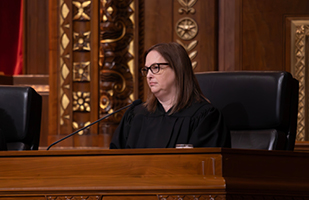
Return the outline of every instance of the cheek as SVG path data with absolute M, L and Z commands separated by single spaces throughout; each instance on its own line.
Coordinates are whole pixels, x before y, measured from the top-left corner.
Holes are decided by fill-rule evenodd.
M 175 86 L 176 82 L 175 80 L 175 76 L 171 75 L 166 77 L 165 78 L 165 82 L 167 87 L 171 87 Z

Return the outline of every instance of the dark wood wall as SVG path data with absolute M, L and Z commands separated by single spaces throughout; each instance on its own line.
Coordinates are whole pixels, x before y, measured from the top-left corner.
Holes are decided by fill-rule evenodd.
M 137 61 L 135 73 L 142 61 L 142 54 L 144 50 L 159 42 L 179 42 L 185 46 L 195 65 L 195 72 L 208 71 L 265 70 L 280 70 L 291 71 L 290 60 L 291 51 L 290 47 L 287 21 L 291 17 L 309 17 L 309 0 L 199 0 L 195 1 L 175 0 L 134 0 L 135 17 L 134 32 L 137 41 L 134 42 Z M 49 69 L 55 65 L 57 55 L 50 52 L 57 52 L 58 48 L 56 44 L 58 39 L 57 33 L 58 23 L 56 19 L 59 8 L 57 0 L 25 0 L 26 5 L 25 20 L 25 74 L 32 75 L 42 74 L 53 78 L 58 77 L 51 73 L 58 73 Z M 55 124 L 55 114 L 58 108 L 54 104 L 56 95 L 54 90 L 49 90 L 49 109 L 47 104 L 43 116 L 50 116 L 42 119 L 45 124 Z M 196 35 L 191 38 L 181 36 L 177 30 L 187 22 L 194 23 L 192 28 L 185 31 Z M 48 126 L 42 130 L 41 146 L 45 146 L 49 143 L 46 138 L 49 130 L 57 131 L 57 128 Z M 145 94 L 143 92 L 135 92 L 136 96 Z M 142 80 L 138 80 L 135 84 L 142 84 Z M 92 119 L 98 117 L 93 115 Z M 58 87 L 54 85 L 52 88 Z
M 48 30 L 49 32 L 48 25 L 48 11 L 49 13 L 48 4 L 48 0 L 25 0 L 24 5 L 24 70 L 24 74 L 49 74 L 48 57 Z
M 290 64 L 288 59 L 290 56 L 290 49 L 287 49 L 286 41 L 290 41 L 286 32 L 286 24 L 287 18 L 292 17 L 309 16 L 309 1 L 305 0 L 220 0 L 219 3 L 219 61 L 219 70 L 225 71 L 244 70 L 281 70 L 290 71 Z

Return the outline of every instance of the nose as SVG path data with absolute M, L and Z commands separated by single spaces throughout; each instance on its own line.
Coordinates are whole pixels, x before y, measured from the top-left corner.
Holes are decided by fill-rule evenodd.
M 151 70 L 149 69 L 148 69 L 146 77 L 149 78 L 153 77 L 153 74 Z

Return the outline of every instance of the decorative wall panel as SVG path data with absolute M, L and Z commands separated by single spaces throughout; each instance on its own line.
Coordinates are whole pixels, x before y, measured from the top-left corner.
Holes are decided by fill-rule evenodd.
M 92 1 L 88 0 L 72 0 L 73 8 L 73 50 L 73 61 L 71 73 L 73 78 L 72 83 L 73 88 L 72 89 L 72 126 L 74 131 L 83 127 L 90 124 L 91 107 L 90 101 L 91 97 L 90 84 L 98 84 L 91 81 L 90 77 L 91 69 L 91 48 L 90 44 L 91 40 L 91 28 L 90 23 L 92 15 L 91 14 L 91 5 Z M 78 132 L 79 135 L 90 134 L 88 129 Z
M 291 41 L 292 45 L 291 56 L 291 72 L 295 78 L 299 81 L 299 100 L 297 134 L 296 141 L 305 141 L 309 139 L 309 129 L 308 125 L 309 119 L 308 114 L 309 100 L 308 96 L 309 92 L 308 88 L 309 74 L 308 68 L 309 66 L 308 62 L 309 58 L 308 51 L 309 53 L 309 20 L 291 20 Z
M 136 97 L 142 99 L 146 99 L 146 96 L 144 92 L 144 78 L 145 77 L 141 76 L 140 69 L 145 66 L 144 65 L 144 38 L 145 40 L 144 33 L 144 29 L 145 27 L 144 22 L 145 18 L 144 14 L 145 10 L 144 5 L 145 7 L 144 0 L 139 0 L 138 3 L 137 7 L 139 12 L 134 14 L 136 15 L 135 20 L 136 18 L 139 20 L 136 20 L 135 33 L 138 33 L 133 37 L 136 41 L 135 49 L 136 48 L 137 49 L 135 57 L 135 65 L 137 69 L 134 71 L 136 72 L 134 81 L 135 80 L 137 82 L 135 91 L 134 92 Z
M 99 62 L 99 97 L 100 95 L 99 104 L 99 115 L 101 117 L 133 102 L 130 96 L 133 92 L 133 76 L 127 63 L 132 60 L 133 56 L 129 51 L 130 44 L 133 39 L 134 30 L 132 21 L 130 18 L 133 13 L 133 9 L 131 7 L 132 0 L 127 1 L 115 0 L 106 0 L 100 2 L 100 33 L 99 35 L 100 39 Z M 118 125 L 125 111 L 124 111 L 111 116 L 106 120 L 101 122 L 99 128 L 99 134 L 104 134 L 104 142 L 108 144 L 112 134 Z
M 194 38 L 197 36 L 198 32 L 198 25 L 196 21 L 192 18 L 192 15 L 197 14 L 195 9 L 194 6 L 196 4 L 197 0 L 191 0 L 187 1 L 183 0 L 178 0 L 180 6 L 178 10 L 178 13 L 181 17 L 176 23 L 175 27 L 175 31 L 178 37 L 175 41 L 180 44 L 185 48 L 188 53 L 191 60 L 193 69 L 197 67 L 197 61 L 193 61 L 197 55 L 197 50 L 194 50 L 198 43 L 198 41 Z
M 72 92 L 71 75 L 72 51 L 71 45 L 72 41 L 72 23 L 71 18 L 72 14 L 72 7 L 71 0 L 60 0 L 59 6 L 60 8 L 60 13 L 59 20 L 60 26 L 59 30 L 60 34 L 59 48 L 59 72 L 60 70 L 59 77 L 59 96 L 60 100 L 59 113 L 60 134 L 63 133 L 68 133 L 72 131 L 71 120 L 72 119 L 71 112 L 71 96 Z
M 158 200 L 226 200 L 226 195 L 214 195 L 208 194 L 210 195 L 158 195 Z
M 138 98 L 139 92 L 133 93 L 134 87 L 138 90 L 140 75 L 135 75 L 139 66 L 136 62 L 139 62 L 139 57 L 133 58 L 136 51 L 133 41 L 134 31 L 134 22 L 135 18 L 134 11 L 135 4 L 133 0 L 126 1 L 120 0 L 50 0 L 50 4 L 52 11 L 50 14 L 50 23 L 57 26 L 51 26 L 50 35 L 51 39 L 57 38 L 57 43 L 50 41 L 51 51 L 50 73 L 51 97 L 50 116 L 52 120 L 49 128 L 48 143 L 50 144 L 82 128 L 116 110 L 131 103 L 133 99 Z M 104 147 L 108 148 L 112 134 L 119 123 L 125 111 L 123 111 L 112 116 L 105 120 L 101 121 L 90 128 L 86 129 L 58 144 L 56 146 L 79 147 Z M 53 17 L 57 16 L 57 20 Z

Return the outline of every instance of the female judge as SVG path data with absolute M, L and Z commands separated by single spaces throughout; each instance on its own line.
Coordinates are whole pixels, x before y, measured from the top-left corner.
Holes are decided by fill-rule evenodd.
M 161 43 L 151 47 L 145 54 L 145 66 L 141 70 L 142 75 L 146 77 L 150 92 L 145 103 L 129 108 L 124 115 L 113 136 L 110 146 L 111 149 L 120 148 L 173 148 L 178 144 L 191 144 L 195 147 L 230 147 L 231 144 L 229 131 L 225 125 L 220 111 L 214 107 L 203 95 L 193 71 L 191 61 L 185 49 L 177 43 Z

